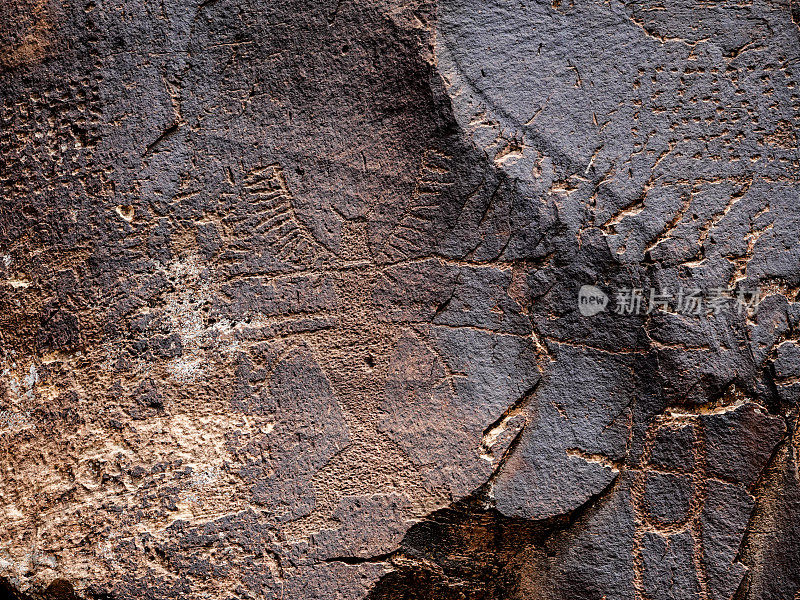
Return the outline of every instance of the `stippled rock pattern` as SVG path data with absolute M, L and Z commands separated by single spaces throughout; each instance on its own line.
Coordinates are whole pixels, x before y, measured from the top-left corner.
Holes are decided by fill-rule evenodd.
M 391 0 L 257 1 L 8 0 L 0 11 L 0 594 L 12 598 L 154 598 L 729 600 L 796 599 L 800 591 L 797 403 L 800 386 L 800 214 L 798 144 L 800 14 L 794 0 L 736 2 Z M 757 311 L 732 303 L 691 316 L 669 312 L 581 314 L 576 300 L 583 285 L 601 288 L 762 290 Z

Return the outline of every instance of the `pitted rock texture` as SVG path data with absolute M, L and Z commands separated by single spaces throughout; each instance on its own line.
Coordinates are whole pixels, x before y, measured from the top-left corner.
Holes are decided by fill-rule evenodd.
M 800 32 L 796 2 L 768 0 L 729 2 L 394 0 L 265 3 L 259 0 L 6 0 L 0 14 L 0 598 L 305 599 L 780 600 L 800 597 L 797 401 L 800 388 L 800 208 L 798 139 Z M 616 313 L 614 292 L 633 288 L 665 292 L 689 289 L 761 292 L 757 307 L 731 301 L 713 311 Z M 608 309 L 586 317 L 578 308 L 579 289 L 592 285 L 613 297 Z

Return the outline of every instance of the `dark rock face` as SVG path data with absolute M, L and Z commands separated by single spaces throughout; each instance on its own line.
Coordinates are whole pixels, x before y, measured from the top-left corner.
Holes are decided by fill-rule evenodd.
M 8 0 L 0 8 L 0 433 L 0 598 L 195 598 L 777 600 L 800 595 L 798 440 L 800 244 L 797 66 L 800 52 L 797 6 L 784 2 L 484 2 L 461 0 L 286 2 L 71 0 Z

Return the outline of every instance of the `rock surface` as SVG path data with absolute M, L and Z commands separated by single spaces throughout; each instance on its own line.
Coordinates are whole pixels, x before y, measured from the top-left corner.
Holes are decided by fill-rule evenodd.
M 258 1 L 254 0 L 6 0 L 0 11 L 0 598 L 304 599 L 783 600 L 800 595 L 800 489 L 797 424 L 800 383 L 800 199 L 798 192 L 800 16 L 795 0 L 738 2 L 389 0 Z

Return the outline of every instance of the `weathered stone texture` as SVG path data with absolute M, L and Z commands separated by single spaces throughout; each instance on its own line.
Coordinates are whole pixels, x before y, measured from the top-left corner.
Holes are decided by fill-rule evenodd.
M 6 0 L 0 7 L 0 586 L 0 598 L 306 599 L 789 600 L 800 596 L 800 490 L 797 425 L 800 384 L 800 215 L 798 138 L 800 31 L 796 1 L 674 1 L 287 0 Z M 579 311 L 578 293 L 587 284 L 612 294 L 624 289 L 761 291 L 760 305 L 746 309 L 734 301 L 696 315 L 661 310 L 625 315 L 608 308 L 590 317 Z

